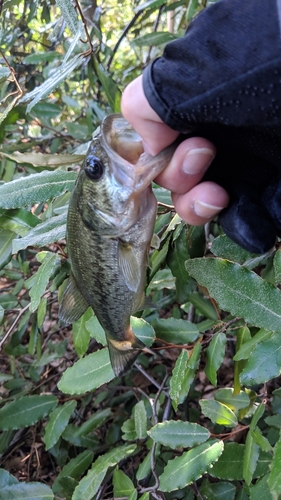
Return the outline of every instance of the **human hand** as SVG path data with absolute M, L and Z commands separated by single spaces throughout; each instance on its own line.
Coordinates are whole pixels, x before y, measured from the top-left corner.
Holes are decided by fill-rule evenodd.
M 228 204 L 229 198 L 225 189 L 219 185 L 210 181 L 200 182 L 215 156 L 216 148 L 209 140 L 199 137 L 192 137 L 185 140 L 178 146 L 168 167 L 157 177 L 156 182 L 163 187 L 171 191 L 174 205 L 177 212 L 187 223 L 194 225 L 202 225 L 214 218 Z M 123 117 L 130 123 L 143 139 L 145 151 L 154 156 L 175 141 L 179 133 L 166 125 L 158 116 L 150 106 L 144 94 L 142 84 L 142 75 L 129 84 L 123 93 L 121 105 Z

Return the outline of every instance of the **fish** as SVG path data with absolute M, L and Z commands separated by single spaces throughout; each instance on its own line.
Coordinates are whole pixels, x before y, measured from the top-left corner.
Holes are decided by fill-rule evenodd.
M 148 257 L 157 211 L 157 202 L 150 183 L 168 164 L 173 154 L 175 147 L 171 145 L 154 157 L 144 152 L 141 138 L 129 123 L 119 113 L 106 116 L 98 132 L 93 138 L 78 176 L 69 202 L 66 237 L 68 253 L 71 265 L 71 273 L 59 307 L 59 319 L 65 323 L 72 323 L 78 320 L 90 305 L 105 332 L 112 368 L 116 376 L 123 375 L 131 366 L 145 345 L 134 333 L 130 325 L 130 316 L 152 305 L 151 299 L 145 295 L 146 270 L 148 263 Z

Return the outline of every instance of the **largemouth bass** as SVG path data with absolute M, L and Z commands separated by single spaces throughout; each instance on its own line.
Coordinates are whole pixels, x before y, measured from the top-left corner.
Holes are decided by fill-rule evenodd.
M 99 133 L 93 139 L 77 179 L 69 204 L 67 224 L 67 245 L 72 271 L 60 305 L 59 316 L 62 321 L 69 323 L 76 321 L 91 306 L 106 334 L 112 367 L 115 375 L 121 375 L 131 366 L 138 354 L 145 346 L 135 335 L 130 326 L 130 316 L 136 312 L 150 306 L 149 300 L 144 293 L 148 253 L 153 232 L 157 208 L 157 203 L 151 187 L 151 181 L 166 167 L 172 156 L 175 147 L 171 146 L 154 157 L 144 153 L 140 137 L 121 115 L 110 115 L 104 119 Z

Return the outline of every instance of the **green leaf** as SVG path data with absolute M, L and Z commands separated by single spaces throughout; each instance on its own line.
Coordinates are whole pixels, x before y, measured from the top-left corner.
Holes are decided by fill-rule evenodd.
M 115 377 L 111 365 L 107 348 L 91 354 L 79 360 L 71 367 L 64 372 L 61 380 L 58 385 L 59 389 L 66 394 L 82 394 L 88 391 L 91 391 L 110 381 Z
M 69 461 L 63 468 L 56 478 L 53 485 L 53 489 L 54 493 L 56 493 L 58 483 L 60 478 L 65 477 L 71 477 L 78 480 L 82 475 L 88 468 L 92 462 L 94 454 L 93 451 L 85 450 L 74 458 L 69 460 Z
M 250 486 L 250 500 L 259 500 L 263 499 L 270 500 L 278 500 L 278 498 L 274 497 L 273 496 L 270 490 L 269 484 L 268 483 L 269 475 L 267 474 L 252 486 Z
M 247 364 L 240 376 L 240 380 L 243 385 L 249 385 L 260 384 L 278 376 L 281 372 L 281 339 L 280 335 L 274 335 L 272 338 L 256 345 L 250 356 Z
M 75 349 L 79 357 L 82 357 L 87 351 L 90 339 L 90 334 L 86 327 L 86 323 L 92 316 L 92 309 L 88 307 L 88 310 L 83 314 L 81 318 L 72 325 L 73 340 Z
M 272 493 L 274 494 L 276 498 L 280 498 L 281 492 L 281 477 L 280 473 L 281 453 L 281 432 L 278 440 L 274 447 L 274 451 L 273 460 L 271 465 L 270 472 L 268 479 L 268 484 Z
M 245 445 L 236 443 L 226 443 L 224 450 L 221 456 L 218 461 L 209 472 L 212 476 L 220 479 L 227 480 L 239 480 L 237 481 L 243 480 L 243 466 Z M 255 478 L 259 477 L 267 473 L 272 460 L 272 455 L 267 453 L 261 452 L 260 454 L 258 463 L 254 475 Z
M 198 446 L 189 451 L 184 453 L 179 457 L 170 460 L 165 468 L 163 473 L 160 477 L 160 491 L 168 492 L 183 488 L 192 483 L 198 479 L 209 470 L 212 465 L 217 461 L 223 450 L 223 441 L 211 441 Z
M 169 318 L 165 319 L 158 318 L 152 321 L 152 325 L 156 333 L 157 337 L 167 342 L 178 344 L 187 344 L 192 343 L 199 337 L 199 333 L 198 329 L 196 325 L 186 320 L 173 318 Z
M 57 155 L 38 153 L 40 152 L 32 153 L 20 153 L 22 152 L 7 153 L 3 151 L 0 151 L 0 155 L 2 155 L 9 158 L 17 163 L 30 164 L 36 167 L 52 167 L 67 166 L 79 163 L 85 159 L 85 155 L 77 154 L 60 154 L 62 155 L 56 154 Z M 67 172 L 73 174 L 75 172 Z M 38 175 L 37 173 L 32 175 Z
M 244 359 L 248 359 L 250 355 L 255 348 L 260 342 L 264 342 L 266 340 L 270 339 L 274 334 L 273 332 L 269 332 L 263 328 L 257 332 L 252 338 L 250 337 L 249 339 L 242 343 L 238 350 L 233 359 L 236 361 L 239 361 Z
M 33 425 L 42 418 L 50 413 L 57 405 L 57 398 L 51 395 L 45 395 L 39 396 L 36 395 L 32 396 L 25 396 L 17 400 L 5 404 L 0 410 L 0 430 L 18 429 L 32 425 Z
M 0 469 L 0 492 L 3 487 L 14 484 L 18 484 L 19 482 L 15 477 L 8 473 L 9 472 L 3 469 Z
M 2 216 L 0 216 L 0 226 L 21 236 L 23 236 L 29 231 L 31 227 L 35 227 L 36 225 L 40 223 L 40 219 L 32 214 L 32 213 L 24 209 L 15 209 L 13 210 L 8 210 L 4 212 Z
M 139 340 L 140 339 L 148 348 L 152 345 L 155 340 L 155 332 L 152 326 L 146 321 L 142 318 L 138 318 L 133 316 L 131 316 L 130 320 L 130 324 L 133 330 L 133 331 Z
M 258 422 L 263 415 L 265 410 L 265 405 L 262 403 L 261 403 L 256 407 L 255 412 L 252 418 L 250 426 L 250 431 L 253 431 L 257 425 Z
M 183 403 L 188 395 L 191 385 L 192 384 L 196 374 L 199 366 L 200 358 L 202 347 L 200 342 L 197 343 L 192 350 L 190 355 L 181 385 L 180 390 L 179 403 Z
M 84 436 L 90 433 L 94 430 L 101 426 L 112 414 L 111 408 L 106 408 L 98 411 L 93 414 L 82 424 L 78 427 L 76 428 L 75 435 L 76 436 L 81 437 L 79 436 Z
M 164 31 L 160 31 L 158 32 L 153 32 L 134 38 L 131 42 L 131 46 L 134 47 L 153 46 L 157 46 L 165 44 L 177 38 L 177 36 L 169 32 Z
M 54 446 L 60 437 L 67 425 L 70 417 L 77 405 L 76 401 L 70 401 L 54 409 L 50 415 L 48 424 L 45 429 L 44 441 L 46 446 L 47 450 Z
M 259 277 L 257 274 L 237 264 L 218 258 L 203 258 L 201 259 L 194 259 L 186 262 L 187 269 L 190 273 L 199 283 L 207 288 L 211 296 L 215 298 L 221 308 L 230 312 L 235 316 L 243 317 L 246 321 L 256 326 L 261 327 L 281 333 L 281 291 L 268 282 Z
M 92 316 L 85 324 L 85 328 L 86 327 L 90 334 L 91 338 L 94 338 L 96 341 L 104 346 L 108 345 L 107 344 L 105 333 L 98 320 L 96 316 Z
M 188 241 L 186 225 L 182 225 L 178 226 L 180 233 L 179 237 L 174 240 L 171 245 L 167 257 L 167 263 L 176 279 L 176 287 L 177 299 L 180 304 L 186 301 L 191 291 L 190 286 L 189 279 L 189 275 L 185 267 L 185 261 L 189 259 L 190 257 L 188 250 Z
M 148 9 L 157 8 L 166 3 L 166 0 L 149 0 L 137 6 L 134 10 L 136 12 L 143 11 L 141 10 Z
M 80 482 L 76 488 L 72 497 L 72 500 L 91 500 L 98 490 L 104 478 L 109 467 L 113 467 L 120 461 L 124 459 L 133 454 L 137 445 L 132 444 L 116 447 L 107 453 L 99 456 L 92 466 L 91 470 L 88 473 Z
M 33 312 L 37 310 L 41 298 L 44 293 L 49 282 L 49 279 L 53 270 L 55 264 L 57 260 L 57 255 L 51 252 L 46 252 L 46 255 L 41 265 L 35 275 L 32 275 L 33 285 L 29 293 L 31 300 L 30 307 L 30 311 Z
M 251 333 L 248 327 L 244 326 L 244 327 L 239 328 L 236 333 L 236 355 L 242 346 L 243 349 L 243 345 L 247 343 L 247 341 L 251 340 Z M 240 393 L 241 386 L 240 381 L 240 375 L 246 365 L 245 361 L 236 360 L 235 358 L 234 371 L 234 395 L 236 395 Z
M 135 493 L 135 498 L 137 498 L 137 491 L 135 486 L 131 479 L 121 470 L 117 469 L 115 469 L 113 473 L 113 490 L 114 498 L 120 498 L 127 497 L 133 493 Z
M 207 364 L 206 362 L 205 372 L 207 376 L 211 383 L 215 386 L 217 385 L 217 372 L 221 365 L 223 361 L 225 353 L 226 341 L 226 334 L 217 332 L 214 336 L 212 340 L 206 350 Z
M 201 408 L 203 414 L 207 417 L 214 423 L 228 427 L 233 427 L 237 425 L 237 419 L 233 411 L 231 410 L 225 405 L 217 401 L 211 400 L 203 400 L 203 399 L 199 401 Z
M 281 251 L 279 248 L 274 255 L 273 264 L 274 268 L 275 278 L 276 283 L 281 283 Z
M 15 239 L 13 242 L 13 248 L 12 246 L 13 253 L 17 253 L 18 251 L 26 248 L 29 246 L 42 247 L 49 244 L 60 240 L 64 238 L 66 233 L 66 228 L 67 210 L 61 214 L 48 219 L 29 231 L 25 236 L 19 239 Z
M 114 81 L 111 75 L 105 70 L 101 64 L 96 65 L 97 74 L 109 102 L 111 109 L 113 113 L 119 113 L 121 109 L 120 105 L 121 103 L 121 95 L 122 95 L 120 90 Z
M 49 199 L 60 195 L 67 190 L 72 190 L 77 174 L 74 172 L 68 172 L 57 170 L 52 172 L 44 171 L 38 174 L 32 174 L 1 185 L 0 188 L 0 206 L 3 208 L 13 208 L 22 207 L 49 200 Z
M 261 430 L 257 427 L 255 430 L 251 431 L 252 436 L 254 441 L 261 449 L 262 450 L 266 452 L 271 452 L 274 450 L 273 449 L 267 438 L 262 434 Z
M 141 400 L 134 406 L 133 413 L 134 425 L 137 439 L 145 439 L 147 436 L 147 416 L 144 404 L 145 403 Z
M 46 52 L 39 52 L 31 54 L 30 54 L 23 59 L 24 64 L 37 64 L 35 65 L 41 64 L 46 62 L 50 62 L 57 59 L 61 58 L 62 56 L 59 52 L 51 51 L 53 52 L 50 51 Z
M 225 499 L 230 500 L 234 500 L 236 489 L 234 485 L 228 482 L 210 483 L 211 482 L 204 481 L 203 485 L 200 488 L 200 493 L 204 499 L 211 500 L 223 500 Z
M 136 476 L 137 480 L 140 481 L 144 479 L 150 475 L 151 473 L 152 455 L 152 451 L 149 451 L 149 452 L 144 459 L 140 464 L 137 471 Z M 154 455 L 154 461 L 156 462 L 158 457 L 159 457 L 161 449 L 160 444 L 157 444 L 155 448 Z
M 208 430 L 201 426 L 195 423 L 191 423 L 187 422 L 170 420 L 166 422 L 157 424 L 148 431 L 148 435 L 156 442 L 164 445 L 174 449 L 180 447 L 192 447 L 196 445 L 200 444 L 204 442 L 209 438 L 210 434 Z
M 56 5 L 60 8 L 63 18 L 72 32 L 75 35 L 78 31 L 80 35 L 81 26 L 82 28 L 82 23 L 79 19 L 76 11 L 71 0 L 56 0 Z
M 253 254 L 242 248 L 237 244 L 231 240 L 228 236 L 224 235 L 220 235 L 213 241 L 211 249 L 212 253 L 218 257 L 232 261 L 242 264 L 248 260 L 259 256 L 255 255 L 257 254 Z
M 201 314 L 207 318 L 211 319 L 215 321 L 218 321 L 218 313 L 213 305 L 210 300 L 205 297 L 203 297 L 200 293 L 196 292 L 193 292 L 189 294 L 188 299 L 195 307 L 195 308 L 199 310 Z
M 2 229 L 0 229 L 0 270 L 11 260 L 12 254 L 12 243 L 15 237 L 14 233 L 10 231 Z
M 258 445 L 254 441 L 251 432 L 248 432 L 247 434 L 244 453 L 243 466 L 243 476 L 248 486 L 252 483 L 253 476 L 258 461 L 260 449 Z
M 1 488 L 0 495 L 0 500 L 50 500 L 54 499 L 54 495 L 52 491 L 49 487 L 42 483 L 36 482 L 24 483 L 26 482 L 19 482 L 16 484 L 9 485 Z
M 250 403 L 250 399 L 247 393 L 243 391 L 240 391 L 238 395 L 237 393 L 235 396 L 233 388 L 227 388 L 223 389 L 220 389 L 215 392 L 214 395 L 215 400 L 229 407 L 231 410 L 236 411 L 240 410 L 242 408 L 246 408 Z
M 171 397 L 174 410 L 177 411 L 178 403 L 179 405 L 180 391 L 181 387 L 187 365 L 188 359 L 188 354 L 187 350 L 182 350 L 175 364 L 170 382 L 170 397 Z

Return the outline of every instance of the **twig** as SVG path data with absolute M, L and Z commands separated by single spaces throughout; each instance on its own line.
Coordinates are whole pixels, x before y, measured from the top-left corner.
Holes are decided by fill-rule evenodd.
M 6 96 L 5 100 L 12 95 L 17 94 L 18 92 L 18 96 L 15 99 L 15 103 L 22 97 L 23 93 L 23 91 L 20 86 L 15 75 L 15 71 L 14 69 L 9 63 L 7 59 L 1 49 L 0 48 L 0 52 L 11 74 L 12 80 L 16 86 L 18 91 L 12 92 Z
M 89 55 L 94 52 L 94 50 L 90 36 L 88 30 L 87 26 L 86 21 L 79 3 L 78 0 L 75 0 L 75 4 L 79 13 L 83 24 L 87 39 L 88 44 L 89 42 L 90 48 L 83 54 L 84 56 Z
M 153 385 L 160 390 L 163 390 L 162 386 L 152 377 L 137 363 L 135 361 L 134 365 Z M 167 396 L 167 392 L 165 391 L 163 391 L 166 396 Z
M 6 340 L 12 332 L 15 327 L 22 316 L 27 310 L 28 309 L 30 304 L 29 304 L 26 306 L 21 310 L 16 318 L 10 327 L 7 332 L 1 340 L 0 343 L 0 352 L 1 350 L 3 345 Z
M 125 37 L 129 31 L 136 21 L 138 17 L 142 14 L 143 10 L 143 9 L 136 13 L 132 19 L 125 28 L 122 33 L 116 44 L 113 49 L 110 57 L 106 66 L 106 69 L 109 70 L 110 66 L 117 51 L 122 41 Z

